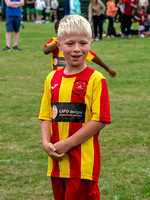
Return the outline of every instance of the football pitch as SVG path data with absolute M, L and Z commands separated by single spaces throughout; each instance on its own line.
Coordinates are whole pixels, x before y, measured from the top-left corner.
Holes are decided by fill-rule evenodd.
M 18 46 L 23 50 L 19 52 L 12 51 L 8 52 L 1 51 L 5 46 L 5 23 L 0 21 L 0 149 L 0 200 L 53 200 L 52 190 L 50 184 L 50 178 L 46 177 L 47 165 L 47 156 L 42 147 L 40 122 L 38 118 L 45 77 L 51 71 L 50 60 L 50 55 L 44 55 L 43 50 L 44 45 L 51 37 L 55 36 L 54 27 L 53 23 L 46 24 L 24 23 L 25 29 L 21 28 Z M 108 39 L 104 37 L 102 41 L 94 42 L 91 49 L 111 68 L 115 70 L 117 74 L 116 78 L 112 79 L 105 70 L 91 62 L 87 64 L 91 67 L 101 72 L 107 80 L 110 98 L 112 124 L 108 125 L 105 129 L 101 131 L 99 138 L 101 149 L 101 173 L 99 181 L 99 186 L 102 200 L 150 200 L 150 77 L 150 38 L 146 38 L 142 39 L 135 35 L 130 39 L 122 39 L 118 37 L 112 39 Z M 119 23 L 114 25 L 119 34 Z M 104 24 L 104 31 L 107 31 L 107 24 Z M 132 25 L 137 27 L 137 24 Z

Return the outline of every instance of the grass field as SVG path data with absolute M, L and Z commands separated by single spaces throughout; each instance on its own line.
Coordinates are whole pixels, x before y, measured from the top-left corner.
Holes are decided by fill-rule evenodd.
M 53 23 L 39 25 L 31 23 L 24 23 L 25 28 L 21 29 L 18 47 L 22 48 L 22 52 L 3 52 L 2 50 L 5 46 L 5 23 L 0 21 L 0 149 L 0 200 L 53 200 L 52 190 L 50 184 L 50 179 L 46 177 L 47 165 L 47 156 L 42 147 L 41 138 L 40 123 L 38 117 L 45 77 L 50 72 L 50 56 L 43 55 L 43 46 L 54 34 Z M 94 42 L 92 48 L 102 59 L 106 64 L 117 71 L 117 77 L 113 80 L 106 71 L 92 63 L 88 63 L 90 66 L 102 72 L 106 79 L 108 84 L 110 97 L 112 124 L 108 126 L 101 132 L 100 136 L 101 154 L 102 158 L 101 163 L 101 174 L 99 182 L 99 186 L 102 200 L 150 200 L 150 81 L 149 77 L 150 71 L 150 38 L 139 39 L 139 36 L 134 36 L 131 40 L 117 38 L 113 39 L 104 38 L 101 42 Z M 119 24 L 115 24 L 118 31 L 119 29 Z

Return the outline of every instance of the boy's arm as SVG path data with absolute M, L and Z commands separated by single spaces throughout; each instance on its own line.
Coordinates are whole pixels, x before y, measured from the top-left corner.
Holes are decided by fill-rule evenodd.
M 54 144 L 55 149 L 56 147 L 56 152 L 59 154 L 65 153 L 67 152 L 71 149 L 83 143 L 92 137 L 97 133 L 104 128 L 106 124 L 104 122 L 100 122 L 91 120 L 84 126 L 71 136 L 68 138 L 64 140 L 62 140 Z
M 47 54 L 51 53 L 59 47 L 57 46 L 56 42 L 53 43 L 44 47 L 44 53 Z
M 42 120 L 41 128 L 42 136 L 42 141 L 43 147 L 47 154 L 53 159 L 58 161 L 62 160 L 65 154 L 64 153 L 62 154 L 58 154 L 56 153 L 56 149 L 52 143 L 51 144 L 50 128 L 50 121 Z
M 108 71 L 111 77 L 114 78 L 116 77 L 116 72 L 107 66 L 100 58 L 100 56 L 99 58 L 96 54 L 92 60 L 93 62 L 99 65 L 105 69 L 107 71 Z

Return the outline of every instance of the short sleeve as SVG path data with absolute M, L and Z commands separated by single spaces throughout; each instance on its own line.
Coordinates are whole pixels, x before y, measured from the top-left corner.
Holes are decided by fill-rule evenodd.
M 43 94 L 41 104 L 39 116 L 40 121 L 41 120 L 47 120 L 51 121 L 51 84 L 50 84 L 52 76 L 54 73 L 55 72 L 51 72 L 47 77 L 45 81 Z
M 55 42 L 57 38 L 54 37 L 50 39 L 44 46 L 44 48 L 54 43 L 55 43 Z
M 94 60 L 93 59 L 96 55 L 96 53 L 91 50 L 90 49 L 86 58 L 86 61 L 90 62 L 90 61 Z
M 102 78 L 96 77 L 95 82 L 94 80 L 93 90 L 92 107 L 92 120 L 104 122 L 108 124 L 111 123 L 110 109 L 109 98 L 107 83 L 105 79 L 106 78 Z

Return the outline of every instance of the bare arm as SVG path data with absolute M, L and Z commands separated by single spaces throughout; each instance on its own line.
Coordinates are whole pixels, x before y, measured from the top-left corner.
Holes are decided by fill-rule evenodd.
M 104 68 L 107 72 L 108 71 L 111 77 L 114 78 L 116 77 L 116 72 L 110 68 L 101 60 L 99 56 L 96 55 L 93 59 L 92 61 L 97 64 Z
M 137 16 L 135 16 L 133 17 L 137 20 L 139 20 L 141 19 Z
M 10 0 L 6 0 L 5 2 L 8 7 L 16 8 L 21 7 L 24 5 L 24 0 L 20 0 L 19 2 L 11 2 Z
M 133 8 L 137 8 L 137 5 L 132 3 L 130 4 Z
M 88 19 L 91 24 L 92 21 L 92 11 L 91 4 L 90 2 L 88 9 Z
M 125 3 L 121 0 L 119 0 L 119 3 L 117 5 L 118 8 L 121 4 L 123 4 Z
M 149 6 L 149 2 L 147 0 L 146 6 L 148 7 Z
M 57 153 L 61 153 L 60 154 L 68 152 L 69 150 L 77 146 L 78 145 L 83 143 L 92 137 L 102 129 L 105 127 L 105 123 L 101 122 L 93 121 L 92 120 L 90 121 L 84 126 L 71 136 L 68 138 L 64 140 L 59 141 L 59 142 L 54 144 L 54 146 L 56 149 Z
M 70 1 L 71 9 L 76 13 L 77 13 L 76 9 L 75 9 L 73 0 Z
M 45 54 L 49 54 L 53 52 L 54 50 L 58 48 L 57 43 L 56 45 L 56 41 L 55 43 L 49 45 L 44 48 L 44 52 Z
M 30 4 L 34 3 L 34 1 L 30 1 L 26 0 L 28 1 L 25 3 Z
M 56 160 L 58 161 L 63 159 L 61 158 L 63 158 L 65 154 L 58 154 L 56 153 L 56 149 L 52 143 L 51 144 L 50 128 L 50 121 L 43 120 L 41 126 L 42 137 L 42 141 L 43 147 L 46 152 L 52 159 Z

